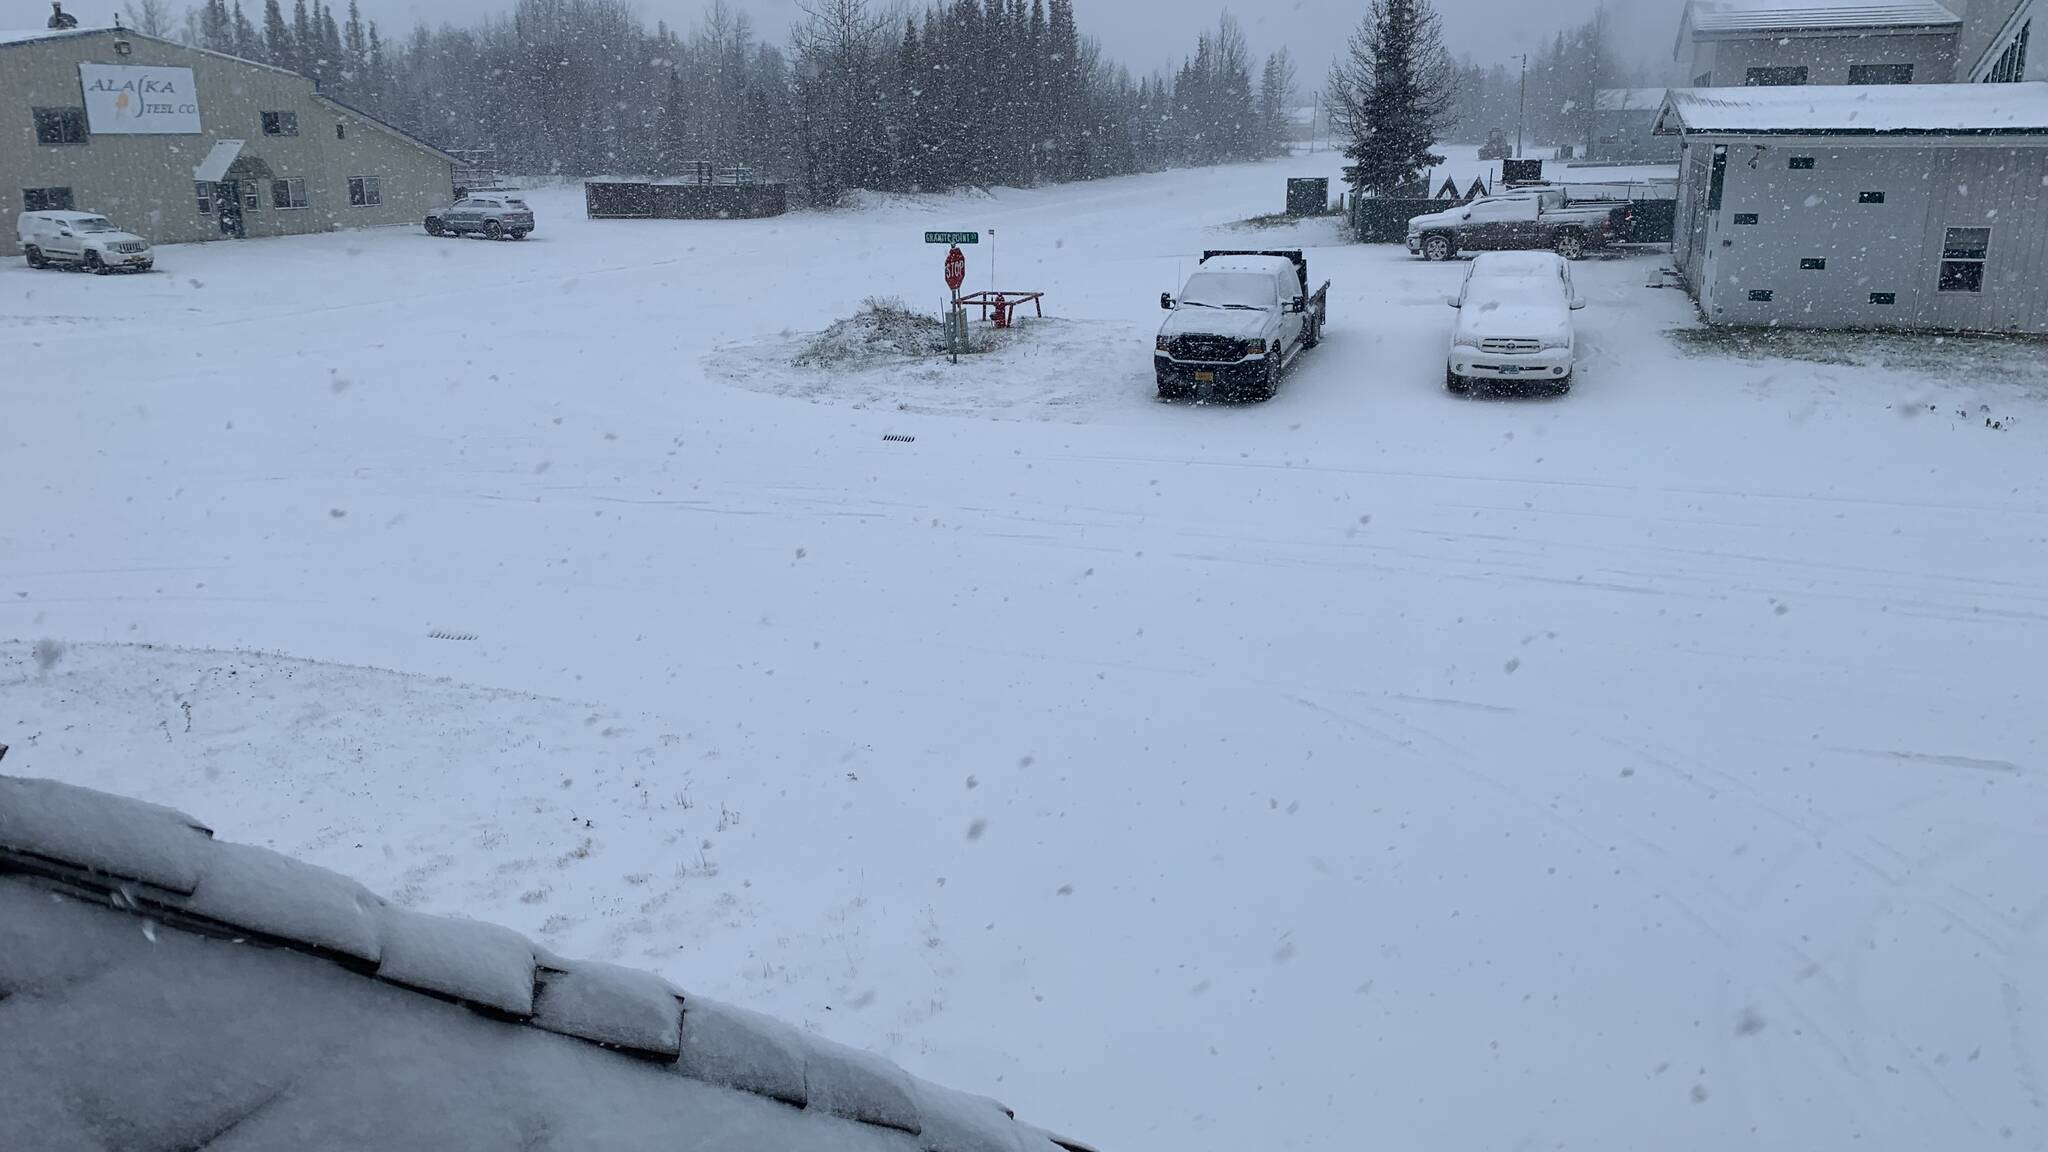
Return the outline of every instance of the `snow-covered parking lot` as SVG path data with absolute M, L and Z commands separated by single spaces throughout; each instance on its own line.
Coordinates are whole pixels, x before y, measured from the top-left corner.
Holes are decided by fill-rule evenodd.
M 1581 372 L 1569 398 L 1488 400 L 1445 395 L 1443 349 L 1462 268 L 1336 242 L 1335 228 L 1220 229 L 1277 205 L 1283 177 L 1336 169 L 1329 157 L 720 224 L 583 220 L 577 189 L 533 192 L 541 230 L 521 245 L 389 231 L 161 249 L 157 274 L 116 280 L 0 266 L 0 720 L 7 768 L 174 803 L 417 905 L 511 924 L 566 954 L 614 958 L 869 1047 L 1104 1148 L 2016 1148 L 2048 1145 L 2048 689 L 2048 360 L 2038 344 L 1702 336 L 1655 252 L 1579 263 Z M 1157 404 L 1148 365 L 1158 301 L 1203 248 L 1302 244 L 1333 287 L 1329 336 L 1264 406 Z M 992 228 L 1001 288 L 1045 290 L 1050 322 L 996 360 L 825 376 L 789 365 L 792 344 L 878 295 L 936 307 L 940 256 L 922 231 Z M 973 251 L 969 288 L 988 287 L 987 245 Z

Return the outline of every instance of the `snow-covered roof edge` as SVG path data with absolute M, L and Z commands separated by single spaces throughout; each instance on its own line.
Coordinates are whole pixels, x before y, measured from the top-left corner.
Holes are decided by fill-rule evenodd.
M 1660 135 L 1815 136 L 1858 137 L 1899 136 L 2048 136 L 2048 80 L 2023 83 L 1992 85 L 1963 84 L 1871 86 L 1807 86 L 1673 89 L 1669 95 L 1653 130 Z
M 506 928 L 458 918 L 430 916 L 393 905 L 348 878 L 266 849 L 215 840 L 209 827 L 177 810 L 50 780 L 0 775 L 0 875 L 145 918 L 164 929 L 314 956 L 360 977 L 468 1008 L 506 1028 L 535 1028 L 668 1066 L 684 1077 L 860 1124 L 917 1135 L 926 1152 L 979 1152 L 991 1146 L 1026 1147 L 1032 1138 L 1053 1139 L 996 1102 L 921 1081 L 880 1056 L 837 1044 L 749 1011 L 687 995 L 653 973 L 559 957 Z M 1091 1152 L 1075 1141 L 1055 1140 L 1076 1152 Z
M 1683 9 L 1674 48 L 1674 59 L 1683 61 L 1686 45 L 1697 39 L 1728 39 L 1791 33 L 1853 30 L 1866 34 L 1913 33 L 1961 27 L 1961 17 L 1937 0 L 1689 0 Z
M 1600 89 L 1596 94 L 1596 110 L 1605 112 L 1660 111 L 1670 89 L 1663 87 L 1648 88 L 1622 88 Z

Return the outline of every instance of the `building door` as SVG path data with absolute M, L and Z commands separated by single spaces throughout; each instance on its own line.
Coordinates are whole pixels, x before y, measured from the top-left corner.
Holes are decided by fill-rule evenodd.
M 220 230 L 223 236 L 241 239 L 245 234 L 240 182 L 231 180 L 216 183 L 216 197 Z

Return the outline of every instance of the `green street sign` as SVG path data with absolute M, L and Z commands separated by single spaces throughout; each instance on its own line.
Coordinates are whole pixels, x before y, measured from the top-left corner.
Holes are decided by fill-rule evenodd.
M 929 231 L 924 234 L 926 244 L 971 245 L 978 244 L 979 232 L 941 232 Z

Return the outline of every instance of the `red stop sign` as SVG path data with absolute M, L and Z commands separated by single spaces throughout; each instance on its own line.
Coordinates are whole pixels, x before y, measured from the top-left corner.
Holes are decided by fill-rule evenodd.
M 966 262 L 964 254 L 958 246 L 952 246 L 946 257 L 944 268 L 945 281 L 950 289 L 957 291 L 964 283 L 966 272 Z

